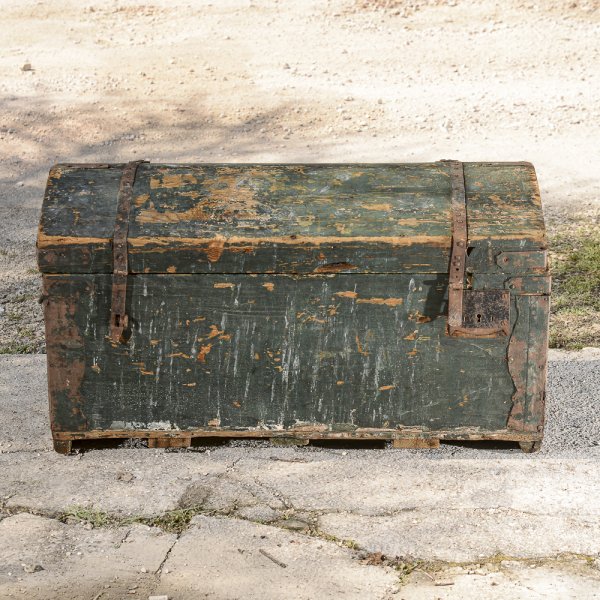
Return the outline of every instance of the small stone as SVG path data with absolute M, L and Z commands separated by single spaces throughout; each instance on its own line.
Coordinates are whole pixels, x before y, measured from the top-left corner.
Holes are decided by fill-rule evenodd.
M 166 595 L 161 595 L 159 596 L 150 596 L 149 595 L 148 600 L 169 600 L 169 597 Z
M 38 564 L 23 563 L 22 565 L 23 569 L 26 573 L 33 573 L 38 572 L 44 570 L 42 566 Z
M 146 568 L 144 567 L 143 566 L 140 570 L 141 573 L 146 573 L 148 572 Z
M 130 482 L 134 479 L 134 475 L 132 473 L 128 472 L 119 472 L 117 475 L 117 480 L 125 482 Z
M 30 71 L 33 71 L 33 67 L 32 67 L 31 63 L 28 62 L 24 63 L 20 70 L 24 72 Z
M 286 62 L 283 66 L 283 69 L 290 69 L 290 65 L 287 63 Z
M 279 525 L 283 528 L 296 531 L 300 531 L 304 530 L 309 529 L 309 525 L 307 523 L 297 519 L 289 519 L 285 520 L 279 521 Z

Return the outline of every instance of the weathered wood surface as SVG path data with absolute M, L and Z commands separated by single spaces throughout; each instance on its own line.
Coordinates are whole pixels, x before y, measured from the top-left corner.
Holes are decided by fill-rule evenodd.
M 451 338 L 446 334 L 447 274 L 349 274 L 301 276 L 231 275 L 134 275 L 129 278 L 127 306 L 132 325 L 129 344 L 114 344 L 108 339 L 111 275 L 44 275 L 44 284 L 52 424 L 56 436 L 61 432 L 144 430 L 229 429 L 281 432 L 285 428 L 307 427 L 314 432 L 350 432 L 362 427 L 391 431 L 414 430 L 447 432 L 485 437 L 487 432 L 502 433 L 510 440 L 541 436 L 548 296 L 520 295 L 522 290 L 533 288 L 540 276 L 522 277 L 519 287 L 507 285 L 511 295 L 511 336 L 486 339 Z
M 130 270 L 134 273 L 240 273 L 244 272 L 303 273 L 320 272 L 447 273 L 451 236 L 449 167 L 444 163 L 355 165 L 140 165 L 137 175 L 129 231 Z M 464 163 L 471 263 L 478 272 L 516 272 L 524 274 L 542 270 L 546 245 L 539 192 L 533 167 L 526 163 Z M 38 238 L 38 259 L 41 270 L 48 273 L 109 273 L 112 269 L 111 240 L 114 228 L 117 193 L 122 166 L 95 169 L 58 165 L 50 172 Z M 504 254 L 509 263 L 497 264 L 499 252 L 527 251 L 518 255 Z

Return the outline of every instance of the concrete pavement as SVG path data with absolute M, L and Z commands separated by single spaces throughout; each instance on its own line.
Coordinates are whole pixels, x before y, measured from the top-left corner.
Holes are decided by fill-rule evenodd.
M 52 452 L 48 427 L 44 356 L 0 356 L 0 597 L 111 599 L 167 594 L 172 600 L 199 598 L 472 598 L 600 598 L 600 428 L 599 423 L 600 351 L 591 349 L 576 353 L 550 352 L 548 429 L 543 451 L 529 456 L 515 448 L 444 445 L 440 450 L 422 451 L 328 448 L 274 448 L 265 443 L 227 445 L 184 452 L 139 448 L 96 450 L 65 458 Z

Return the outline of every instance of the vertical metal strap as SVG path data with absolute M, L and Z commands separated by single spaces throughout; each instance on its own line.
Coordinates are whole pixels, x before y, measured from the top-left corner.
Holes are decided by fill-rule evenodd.
M 127 240 L 129 227 L 129 217 L 133 194 L 134 185 L 137 169 L 140 164 L 149 161 L 136 161 L 125 164 L 119 186 L 113 241 L 113 274 L 110 329 L 110 337 L 114 343 L 125 343 L 124 333 L 128 325 L 128 317 L 126 310 L 127 277 L 129 273 Z
M 443 162 L 450 166 L 451 183 L 452 242 L 449 275 L 447 331 L 450 336 L 475 337 L 493 337 L 508 335 L 510 324 L 510 292 L 506 290 L 467 290 L 465 281 L 468 238 L 466 197 L 464 167 L 462 162 L 450 160 Z
M 454 328 L 459 328 L 463 326 L 463 295 L 465 276 L 467 241 L 466 197 L 463 164 L 458 161 L 446 161 L 450 167 L 450 171 L 452 191 L 451 201 L 452 221 L 452 242 L 449 279 L 448 306 L 448 326 L 450 331 Z

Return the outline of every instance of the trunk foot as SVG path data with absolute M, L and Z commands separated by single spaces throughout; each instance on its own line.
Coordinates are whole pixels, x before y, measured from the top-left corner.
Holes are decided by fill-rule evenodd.
M 539 451 L 541 447 L 542 441 L 528 441 L 526 442 L 519 442 L 520 449 L 525 453 L 534 453 Z

